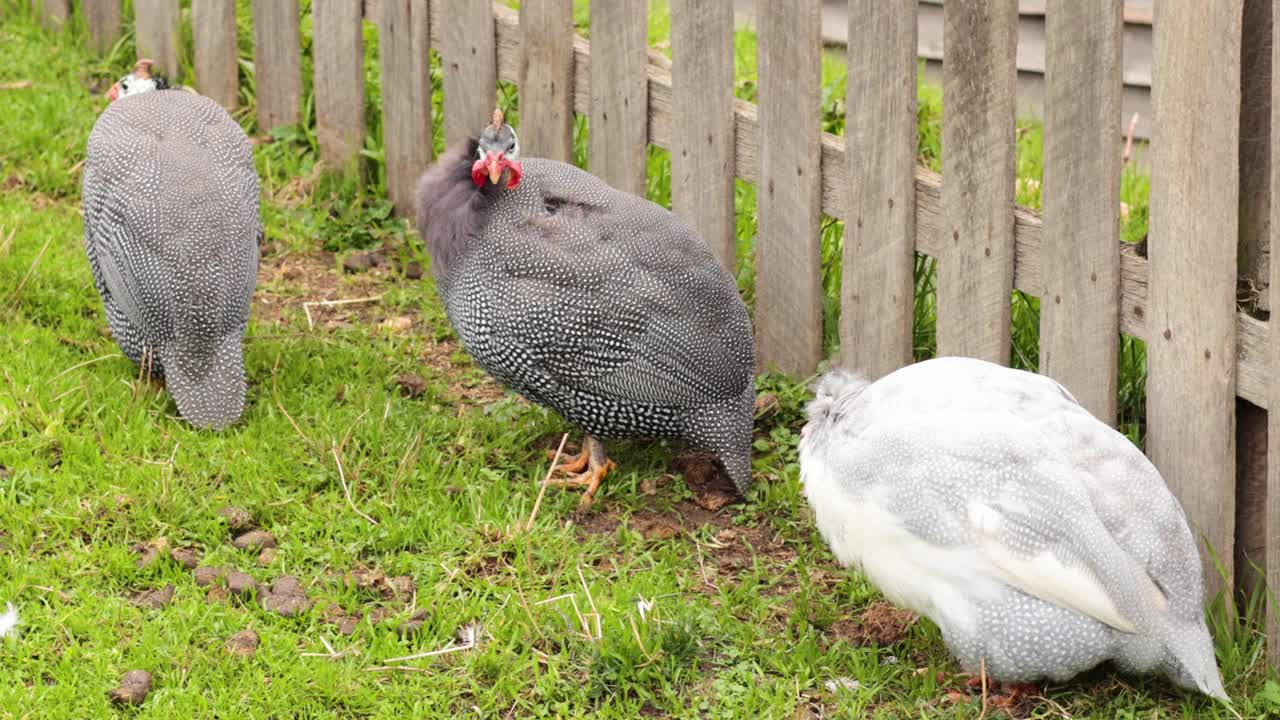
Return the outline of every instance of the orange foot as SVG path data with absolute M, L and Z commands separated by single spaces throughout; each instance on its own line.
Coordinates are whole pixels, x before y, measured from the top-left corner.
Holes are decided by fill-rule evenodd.
M 606 456 L 601 441 L 589 435 L 585 439 L 582 451 L 566 462 L 557 465 L 553 472 L 562 476 L 550 478 L 549 484 L 564 487 L 581 487 L 585 489 L 579 504 L 580 510 L 590 507 L 605 475 L 616 467 L 616 463 Z

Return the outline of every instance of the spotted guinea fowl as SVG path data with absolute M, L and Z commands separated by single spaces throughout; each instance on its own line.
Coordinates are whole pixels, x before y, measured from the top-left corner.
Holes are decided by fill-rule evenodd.
M 432 257 L 433 274 L 449 319 L 470 355 L 490 374 L 530 400 L 553 409 L 586 432 L 582 452 L 565 466 L 559 484 L 585 486 L 582 504 L 588 506 L 604 475 L 615 465 L 605 455 L 601 438 L 678 437 L 715 454 L 740 493 L 748 491 L 754 392 L 754 353 L 750 321 L 733 279 L 693 229 L 670 212 L 646 200 L 618 190 L 572 165 L 545 159 L 520 160 L 517 135 L 497 111 L 478 139 L 452 150 L 421 178 L 417 193 L 417 224 Z
M 242 350 L 259 260 L 259 185 L 248 139 L 239 126 L 213 101 L 191 92 L 169 89 L 164 81 L 150 73 L 150 60 L 142 60 L 106 93 L 111 103 L 98 119 L 88 141 L 82 192 L 86 252 L 112 333 L 124 354 L 152 376 L 163 379 L 182 416 L 195 426 L 220 428 L 238 420 L 243 410 L 246 389 Z
M 801 479 L 819 530 L 841 564 L 858 567 L 890 600 L 933 619 L 950 650 L 971 673 L 984 665 L 990 677 L 1013 683 L 1063 681 L 1108 659 L 1129 672 L 1162 672 L 1181 686 L 1227 699 L 1204 618 L 1201 561 L 1183 512 L 1153 465 L 1130 441 L 1085 411 L 1065 389 L 1047 377 L 966 358 L 943 358 L 908 366 L 870 384 L 858 376 L 836 370 L 819 380 L 800 444 Z

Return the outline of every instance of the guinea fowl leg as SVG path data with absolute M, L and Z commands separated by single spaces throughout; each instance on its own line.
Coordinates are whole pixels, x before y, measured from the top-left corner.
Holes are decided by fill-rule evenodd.
M 565 472 L 566 476 L 552 479 L 549 483 L 560 487 L 580 486 L 586 489 L 579 503 L 580 509 L 584 509 L 592 504 L 593 499 L 605 475 L 617 465 L 607 457 L 601 440 L 586 434 L 581 453 L 566 464 L 557 467 L 557 471 Z

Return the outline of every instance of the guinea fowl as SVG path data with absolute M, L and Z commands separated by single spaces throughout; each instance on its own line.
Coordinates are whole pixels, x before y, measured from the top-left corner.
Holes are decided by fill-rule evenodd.
M 164 381 L 183 417 L 195 426 L 221 428 L 237 420 L 243 411 L 246 388 L 242 349 L 259 262 L 259 184 L 247 136 L 216 102 L 191 92 L 168 89 L 164 80 L 151 74 L 151 60 L 142 60 L 106 93 L 110 103 L 96 123 L 88 141 L 82 192 L 86 252 L 112 333 L 124 354 L 145 372 Z
M 1163 672 L 1179 685 L 1225 700 L 1226 696 L 1204 617 L 1200 559 L 1183 511 L 1150 461 L 1126 438 L 1085 411 L 1061 385 L 1046 377 L 967 358 L 944 358 L 907 366 L 873 383 L 837 370 L 819 380 L 799 446 L 802 482 L 818 528 L 840 563 L 857 567 L 891 600 L 934 620 L 948 647 L 970 673 L 984 666 L 991 678 L 1012 683 L 1065 680 L 1108 659 L 1127 672 Z
M 715 454 L 740 494 L 749 489 L 754 393 L 754 356 L 751 324 L 733 279 L 695 231 L 670 212 L 641 198 L 618 190 L 572 165 L 545 159 L 520 160 L 517 135 L 498 110 L 479 138 L 452 150 L 421 178 L 417 193 L 417 225 L 432 258 L 432 271 L 449 319 L 469 354 L 490 374 L 530 400 L 553 409 L 586 432 L 581 453 L 563 466 L 557 484 L 585 487 L 581 505 L 588 506 L 603 477 L 615 466 L 605 455 L 601 438 L 644 437 L 680 438 Z

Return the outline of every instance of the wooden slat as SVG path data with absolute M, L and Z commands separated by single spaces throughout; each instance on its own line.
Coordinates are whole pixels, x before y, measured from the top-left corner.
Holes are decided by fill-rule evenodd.
M 64 25 L 70 14 L 70 0 L 43 0 L 43 8 L 42 19 L 45 25 L 54 28 L 60 28 Z
M 672 88 L 671 139 L 671 193 L 673 210 L 697 230 L 732 274 L 736 272 L 735 250 L 734 163 L 735 131 L 734 98 L 733 3 L 692 0 L 673 0 L 671 4 Z
M 1235 500 L 1234 400 L 1236 395 L 1235 350 L 1239 103 L 1240 44 L 1219 40 L 1240 37 L 1242 12 L 1241 0 L 1223 0 L 1213 3 L 1160 3 L 1154 25 L 1155 67 L 1153 94 L 1155 112 L 1150 203 L 1150 281 L 1147 401 L 1147 451 L 1187 513 L 1200 542 L 1209 598 L 1225 586 L 1204 544 L 1209 545 L 1227 572 L 1225 587 L 1233 587 L 1232 570 Z M 1205 132 L 1204 108 L 1214 108 L 1213 132 Z
M 589 162 L 591 171 L 619 189 L 643 196 L 645 192 L 647 157 L 647 124 L 648 0 L 594 0 L 590 6 L 592 34 L 595 50 L 590 57 L 591 94 Z
M 196 78 L 199 91 L 217 102 L 229 111 L 239 105 L 238 46 L 238 37 L 235 0 L 192 0 L 192 24 Z
M 265 133 L 276 127 L 296 124 L 300 117 L 301 83 L 301 51 L 298 0 L 253 0 L 254 38 L 254 60 L 258 125 L 259 131 Z
M 822 357 L 821 206 L 821 0 L 762 0 L 757 4 L 758 30 L 759 135 L 761 179 L 757 190 L 758 222 L 756 262 L 755 336 L 759 366 L 799 377 L 813 373 Z
M 520 7 L 521 38 L 523 55 L 519 73 L 520 123 L 521 151 L 527 155 L 567 161 L 572 161 L 573 101 L 573 48 L 572 0 L 526 0 Z
M 1108 424 L 1114 424 L 1117 404 L 1119 304 L 1119 205 L 1121 158 L 1115 142 L 1115 118 L 1120 115 L 1122 19 L 1123 0 L 1049 0 L 1047 16 L 1047 57 L 1044 144 L 1044 259 L 1055 271 L 1047 276 L 1041 304 L 1040 371 L 1060 381 L 1086 409 Z M 1083 66 L 1092 66 L 1091 73 L 1079 72 Z
M 104 54 L 110 51 L 121 35 L 121 10 L 122 0 L 81 0 L 81 11 L 88 27 L 91 47 L 99 54 Z
M 1267 392 L 1270 410 L 1267 415 L 1268 444 L 1267 449 L 1267 482 L 1265 524 L 1265 565 L 1266 583 L 1268 587 L 1265 626 L 1267 641 L 1267 657 L 1272 667 L 1280 667 L 1280 381 L 1272 381 Z M 1270 47 L 1272 55 L 1270 133 L 1277 141 L 1271 142 L 1268 150 L 1270 155 L 1269 215 L 1271 228 L 1280 228 L 1280 100 L 1280 42 L 1280 22 L 1273 16 Z M 1269 351 L 1261 358 L 1268 369 L 1270 379 L 1280 378 L 1280 342 L 1273 339 Z M 1271 307 L 1280 307 L 1280 262 L 1271 262 L 1269 267 Z
M 1270 325 L 1238 312 L 1235 317 L 1237 338 L 1234 353 L 1238 396 L 1264 408 L 1269 406 L 1272 371 Z M 1045 268 L 1042 256 L 1042 222 L 1039 215 L 1022 207 L 1013 209 L 1015 250 L 1014 287 L 1035 296 L 1043 296 Z M 1120 331 L 1149 342 L 1147 288 L 1149 261 L 1136 255 L 1131 246 L 1121 244 L 1121 280 Z M 915 167 L 915 201 L 916 251 L 938 257 L 944 252 L 940 175 L 922 167 Z M 848 221 L 847 200 L 851 191 L 844 139 L 826 132 L 822 137 L 822 200 L 824 213 Z M 673 147 L 673 85 L 670 71 L 651 56 L 648 72 L 649 92 L 649 137 L 652 144 L 670 151 Z M 755 105 L 737 100 L 734 105 L 735 121 L 735 171 L 738 178 L 751 183 L 758 182 L 758 125 Z M 520 59 L 518 16 L 513 9 L 494 4 L 498 78 L 510 82 L 516 81 Z M 580 113 L 589 113 L 589 43 L 579 37 L 574 40 L 575 74 L 574 109 Z M 439 42 L 439 22 L 433 22 L 433 42 Z M 433 20 L 438 17 L 440 3 L 432 3 Z
M 365 134 L 364 111 L 363 21 L 361 5 L 345 0 L 312 0 L 313 44 L 316 129 L 321 159 L 333 167 L 351 170 L 356 169 Z
M 432 160 L 431 94 L 429 64 L 429 21 L 427 0 L 382 0 L 379 35 L 383 89 L 382 93 L 384 146 L 389 194 L 399 215 L 411 215 L 414 205 L 414 189 L 417 178 Z M 475 123 L 477 128 L 482 125 L 483 119 Z
M 179 9 L 178 3 L 171 0 L 134 0 L 137 57 L 154 59 L 157 72 L 172 81 L 179 77 L 180 71 L 178 64 L 179 45 L 178 24 Z
M 433 10 L 439 5 L 439 12 L 432 19 L 432 30 L 439 29 L 437 40 L 443 71 L 445 139 L 448 146 L 458 145 L 475 136 L 490 118 L 495 105 L 497 70 L 493 7 L 489 2 L 473 0 L 437 0 L 432 3 Z
M 944 38 L 948 59 L 943 68 L 943 170 L 942 203 L 945 215 L 946 250 L 939 259 L 937 301 L 937 347 L 939 356 L 962 355 L 1007 365 L 1010 352 L 1010 295 L 1013 285 L 1014 243 L 1015 121 L 1015 67 L 1017 0 L 974 0 L 944 4 Z
M 916 9 L 914 0 L 850 0 L 845 163 L 849 176 L 842 276 L 840 338 L 842 363 L 874 380 L 912 362 L 913 356 L 914 253 L 916 244 L 915 201 L 916 107 Z

